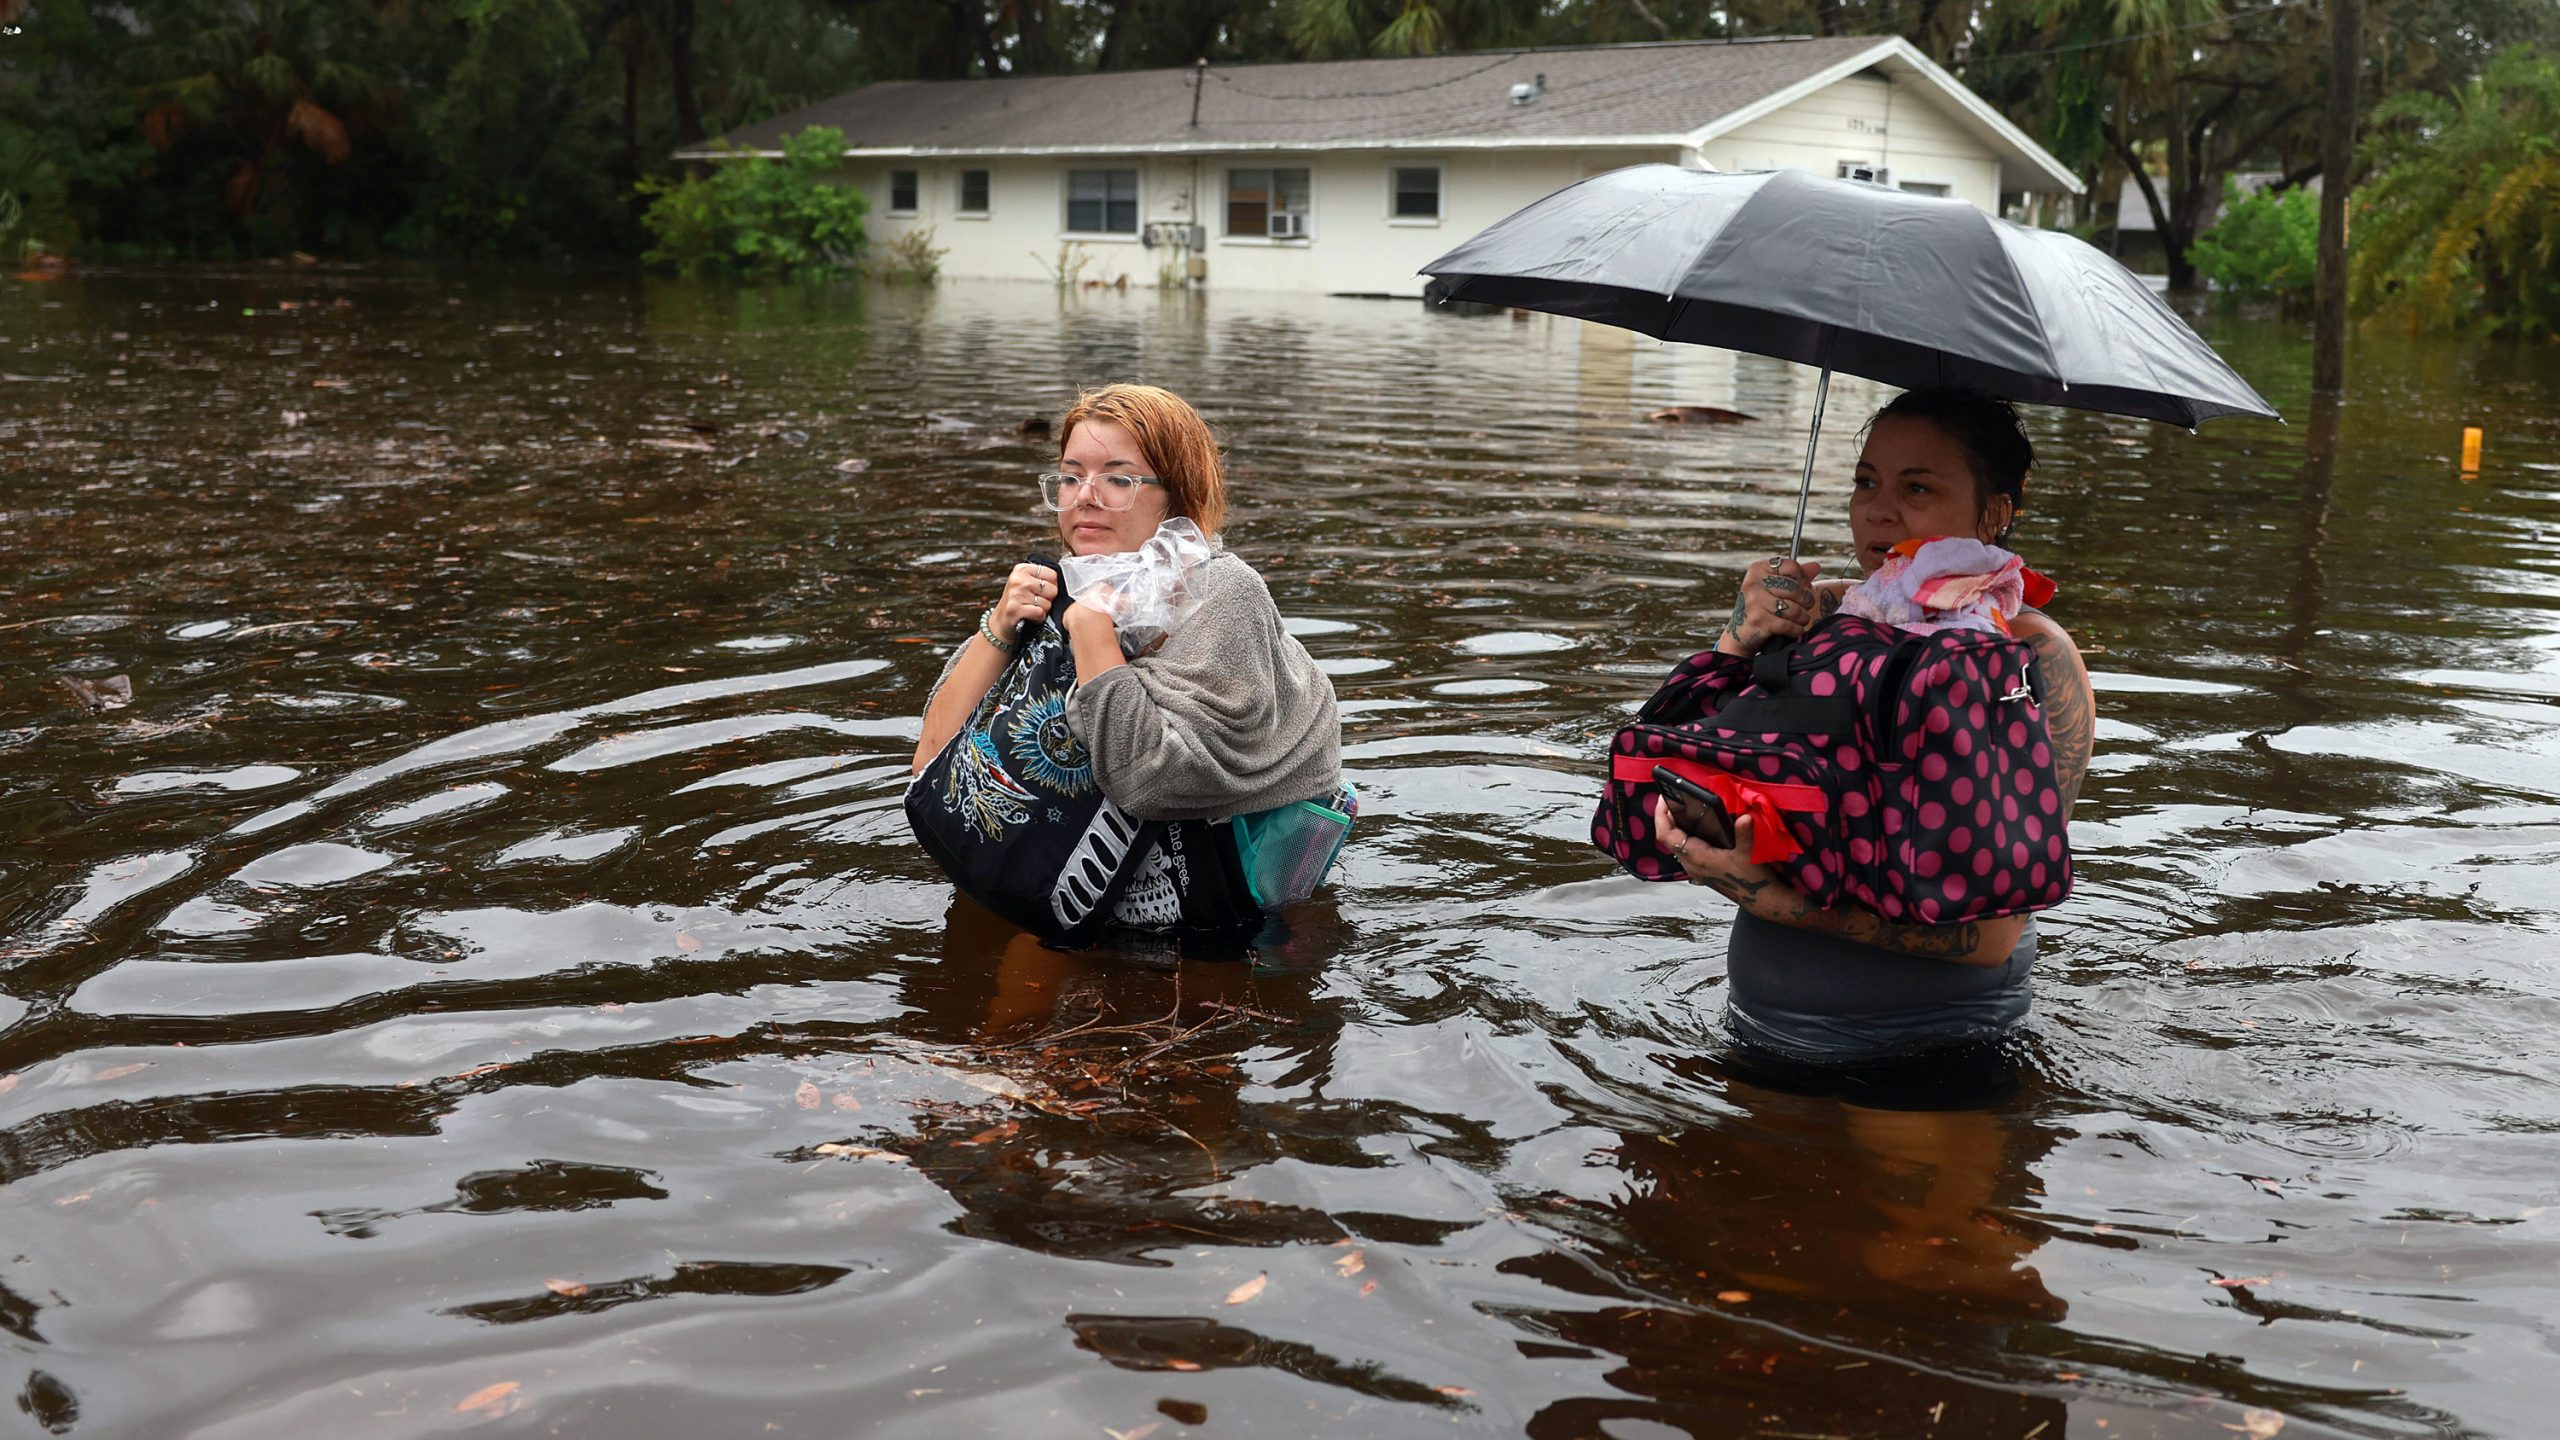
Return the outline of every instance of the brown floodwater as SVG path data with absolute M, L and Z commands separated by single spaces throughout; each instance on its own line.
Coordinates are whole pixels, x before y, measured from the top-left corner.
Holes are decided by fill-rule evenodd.
M 2343 410 L 2312 414 L 2301 329 L 2263 316 L 2198 323 L 2295 422 L 2178 429 L 2057 411 L 2029 417 L 2043 459 L 2020 537 L 2097 672 L 2100 750 L 2074 825 L 2079 891 L 2044 921 L 2035 1010 L 2008 1084 L 1969 1098 L 1879 1081 L 1844 1096 L 1764 1083 L 1719 1038 L 1724 906 L 1616 874 L 1585 839 L 1604 737 L 1723 613 L 1741 563 L 1784 542 L 1812 384 L 1803 371 L 1548 321 L 1311 296 L 1058 294 L 1039 286 L 733 291 L 597 276 L 251 270 L 112 273 L 0 289 L 0 1235 L 0 1432 L 92 1436 L 1377 1436 L 2543 1436 L 2560 1347 L 2560 352 L 2367 334 Z M 1338 686 L 1362 816 L 1334 888 L 1240 955 L 1048 952 L 954 901 L 908 835 L 899 800 L 925 686 L 1013 559 L 1043 538 L 1022 422 L 1114 378 L 1175 386 L 1224 429 L 1239 500 L 1229 533 Z M 1838 386 L 1807 553 L 1840 558 L 1853 423 L 1882 395 Z M 1649 423 L 1682 402 L 1762 416 L 1733 427 Z M 2462 426 L 2486 429 L 2483 473 L 2456 473 Z

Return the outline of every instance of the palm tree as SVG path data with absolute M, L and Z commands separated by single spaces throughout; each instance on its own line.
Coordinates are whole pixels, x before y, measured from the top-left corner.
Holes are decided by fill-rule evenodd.
M 2406 93 L 2377 108 L 2367 160 L 2374 173 L 2357 195 L 2352 295 L 2360 309 L 2404 307 L 2411 323 L 2447 326 L 2473 321 L 2528 336 L 2560 337 L 2560 60 L 2520 47 L 2503 53 L 2450 100 L 2427 93 Z
M 264 208 L 289 231 L 295 160 L 308 155 L 334 167 L 353 153 L 349 113 L 387 100 L 387 89 L 355 59 L 372 37 L 373 17 L 367 6 L 330 4 L 323 0 L 194 0 L 155 22 L 137 58 L 144 85 L 143 135 L 153 148 L 166 154 L 194 132 L 206 132 L 228 168 L 222 183 L 223 202 L 243 219 Z

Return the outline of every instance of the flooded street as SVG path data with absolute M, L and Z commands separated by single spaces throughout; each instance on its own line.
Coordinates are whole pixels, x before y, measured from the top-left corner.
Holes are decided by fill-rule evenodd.
M 1786 544 L 1812 375 L 1555 320 L 1287 295 L 1063 294 L 1034 285 L 739 292 L 612 277 L 240 270 L 100 274 L 0 290 L 0 1202 L 0 1433 L 90 1436 L 1175 1436 L 2532 1437 L 2546 1434 L 2560 1346 L 2560 412 L 2560 352 L 2367 334 L 2335 430 L 2312 414 L 2302 327 L 2209 314 L 2205 333 L 2293 421 L 2206 429 L 2035 410 L 2024 551 L 2096 672 L 2098 752 L 2073 825 L 2079 890 L 2049 915 L 2016 1087 L 1968 1109 L 1788 1092 L 1736 1073 L 1718 1028 L 1728 907 L 1704 890 L 1627 879 L 1587 843 L 1605 740 L 1675 661 L 1710 642 L 1744 563 Z M 1236 504 L 1227 532 L 1338 686 L 1361 815 L 1335 886 L 1243 957 L 1049 952 L 952 898 L 899 808 L 926 687 L 1013 562 L 1050 535 L 1031 480 L 1055 452 L 1019 430 L 1085 385 L 1130 378 L 1184 392 L 1227 438 Z M 1842 573 L 1855 425 L 1887 392 L 1837 384 L 1806 551 Z M 1761 416 L 1733 427 L 1648 422 L 1675 403 Z M 2483 474 L 2454 470 L 2463 426 L 2487 430 Z

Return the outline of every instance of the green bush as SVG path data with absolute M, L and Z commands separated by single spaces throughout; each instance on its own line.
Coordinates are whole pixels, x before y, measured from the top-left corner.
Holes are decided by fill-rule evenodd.
M 0 121 L 0 267 L 13 266 L 43 250 L 70 251 L 78 233 L 69 213 L 64 178 L 46 158 L 34 135 Z
M 2308 299 L 2314 285 L 2319 221 L 2319 196 L 2306 189 L 2267 190 L 2243 196 L 2236 181 L 2225 180 L 2225 206 L 2220 220 L 2196 241 L 2190 253 L 2198 270 L 2223 291 L 2244 297 L 2272 297 L 2288 301 Z
M 654 242 L 643 261 L 669 265 L 684 275 L 762 279 L 813 278 L 854 269 L 864 243 L 866 203 L 860 192 L 825 178 L 838 167 L 847 140 L 841 131 L 813 126 L 785 142 L 782 159 L 740 158 L 714 162 L 709 173 L 676 180 L 645 180 L 637 188 L 650 202 L 642 220 Z

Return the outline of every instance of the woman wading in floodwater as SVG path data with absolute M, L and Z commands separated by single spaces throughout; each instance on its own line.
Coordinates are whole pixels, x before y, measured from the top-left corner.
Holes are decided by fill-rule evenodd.
M 1205 869 L 1235 869 L 1236 908 L 1250 921 L 1261 907 L 1302 897 L 1240 892 L 1254 872 L 1223 823 L 1316 802 L 1349 825 L 1339 760 L 1340 730 L 1334 689 L 1298 640 L 1289 635 L 1261 575 L 1217 540 L 1226 510 L 1225 480 L 1216 440 L 1194 408 L 1172 393 L 1150 386 L 1116 385 L 1081 395 L 1057 426 L 1060 448 L 1054 471 L 1040 477 L 1041 499 L 1056 514 L 1058 537 L 1071 557 L 1126 555 L 1151 545 L 1169 520 L 1188 520 L 1201 562 L 1182 582 L 1192 609 L 1153 647 L 1126 655 L 1116 617 L 1087 589 L 1059 620 L 1073 659 L 1073 689 L 1040 699 L 1041 763 L 1068 777 L 1078 795 L 1097 787 L 1118 810 L 1141 822 L 1220 822 L 1218 826 L 1165 830 L 1155 845 L 1133 844 L 1135 870 L 1094 910 L 1119 926 L 1160 929 L 1197 922 Z M 1014 662 L 1016 643 L 1056 610 L 1062 573 L 1045 564 L 1017 564 L 948 664 L 928 701 L 912 766 L 919 775 L 972 724 L 972 715 Z M 999 843 L 999 866 L 1017 869 L 1038 822 L 1027 809 Z
M 1654 841 L 1692 881 L 1715 889 L 1738 906 L 1728 948 L 1728 1026 L 1747 1047 L 1779 1059 L 1822 1066 L 1961 1050 L 2006 1035 L 2026 1016 L 2037 934 L 2031 916 L 2019 915 L 1944 925 L 1895 922 L 1851 901 L 1820 910 L 1772 868 L 1751 861 L 1751 823 L 1743 816 L 1730 849 L 1688 833 L 1657 808 Z M 1937 536 L 1969 536 L 1993 544 L 2005 539 L 2019 510 L 2033 451 L 2009 403 L 1966 390 L 1921 390 L 1899 396 L 1872 420 L 1857 468 L 1849 518 L 1862 574 L 1873 574 L 1902 542 Z M 2060 820 L 2066 822 L 2089 761 L 2094 716 L 2086 670 L 2069 634 L 2039 611 L 2025 610 L 2012 621 L 2012 634 L 2032 648 L 2061 796 Z M 1819 567 L 1772 559 L 1751 564 L 1715 649 L 1728 656 L 1750 657 L 1774 642 L 1801 636 L 1819 617 L 1838 609 L 1850 583 L 1818 581 Z

